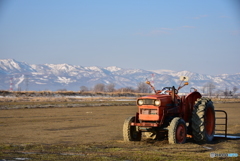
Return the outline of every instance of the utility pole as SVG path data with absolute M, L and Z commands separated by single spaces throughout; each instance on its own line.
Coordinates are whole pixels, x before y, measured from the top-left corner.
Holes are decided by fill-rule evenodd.
M 10 80 L 10 84 L 9 91 L 13 91 L 13 78 L 11 76 Z
M 26 90 L 27 91 L 28 91 L 29 81 L 29 76 L 27 75 L 25 75 L 24 80 L 25 80 Z

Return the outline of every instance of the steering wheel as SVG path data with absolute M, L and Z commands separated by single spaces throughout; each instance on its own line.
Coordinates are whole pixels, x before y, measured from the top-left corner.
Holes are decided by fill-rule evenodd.
M 172 87 L 165 87 L 161 90 L 163 91 L 167 91 L 165 90 L 171 91 L 172 89 Z M 176 88 L 175 90 L 175 94 L 178 94 L 178 90 Z
M 161 90 L 164 91 L 169 90 L 169 91 L 173 88 L 171 87 L 165 87 Z

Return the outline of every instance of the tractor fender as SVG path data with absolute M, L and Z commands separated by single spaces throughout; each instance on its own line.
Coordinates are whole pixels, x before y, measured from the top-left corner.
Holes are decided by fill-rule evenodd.
M 180 112 L 182 114 L 180 114 L 184 120 L 186 122 L 190 122 L 191 120 L 193 108 L 195 104 L 195 101 L 197 101 L 197 99 L 202 97 L 202 95 L 197 91 L 195 91 L 190 93 L 186 96 L 182 96 L 181 98 L 182 102 Z

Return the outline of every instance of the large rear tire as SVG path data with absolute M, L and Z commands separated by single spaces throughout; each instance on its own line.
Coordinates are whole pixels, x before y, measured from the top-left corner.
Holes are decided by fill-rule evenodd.
M 215 113 L 213 103 L 210 98 L 204 98 L 204 97 L 197 100 L 195 105 L 193 109 L 192 118 L 192 134 L 195 141 L 201 143 L 208 143 L 212 141 L 214 137 L 215 131 Z
M 135 116 L 132 116 L 128 118 L 124 121 L 123 128 L 123 137 L 124 141 L 128 142 L 131 141 L 140 141 L 142 136 L 141 131 L 138 131 L 138 127 L 136 126 L 131 126 L 131 123 L 134 122 L 135 118 Z
M 168 132 L 168 138 L 169 144 L 182 144 L 186 142 L 186 136 L 187 132 L 186 125 L 185 121 L 181 118 L 179 117 L 177 117 L 173 119 L 170 124 Z

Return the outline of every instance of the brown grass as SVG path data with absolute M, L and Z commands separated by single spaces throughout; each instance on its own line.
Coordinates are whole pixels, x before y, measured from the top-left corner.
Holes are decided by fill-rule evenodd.
M 2 97 L 1 99 L 0 97 L 0 102 L 73 102 L 90 101 L 97 101 L 99 100 L 106 101 L 125 100 L 130 100 L 137 99 L 134 97 L 86 97 L 82 98 L 66 97 Z
M 130 116 L 133 116 L 137 110 L 137 106 L 99 106 L 97 107 L 85 107 L 63 108 L 29 109 L 7 110 L 0 110 L 0 159 L 13 160 L 16 158 L 28 158 L 32 160 L 122 160 L 142 161 L 149 160 L 222 160 L 239 160 L 239 158 L 210 158 L 210 152 L 221 153 L 236 153 L 240 154 L 240 140 L 215 140 L 210 144 L 198 144 L 189 138 L 186 144 L 180 145 L 169 145 L 167 140 L 158 141 L 145 139 L 140 142 L 134 142 L 126 143 L 122 141 L 122 126 L 125 119 Z M 224 103 L 222 104 L 215 104 L 215 109 L 228 111 L 229 120 L 229 133 L 236 135 L 240 135 L 240 121 L 239 119 L 240 103 Z
M 143 93 L 125 92 L 117 92 L 119 91 L 113 92 L 103 92 L 85 91 L 84 92 L 78 91 L 0 91 L 0 96 L 4 96 L 4 97 L 8 96 L 21 97 L 37 97 L 39 96 L 43 97 L 50 96 L 48 97 L 55 96 L 89 96 L 91 97 L 96 96 L 100 96 L 117 97 L 139 97 L 144 95 L 148 95 L 150 93 Z

